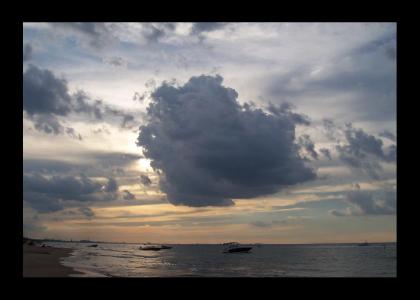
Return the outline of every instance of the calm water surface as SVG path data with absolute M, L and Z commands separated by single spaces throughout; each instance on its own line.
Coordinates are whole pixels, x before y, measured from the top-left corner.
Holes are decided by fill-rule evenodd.
M 101 243 L 95 248 L 89 247 L 88 243 L 48 243 L 52 246 L 70 248 L 74 249 L 73 255 L 62 260 L 63 264 L 85 272 L 85 276 L 149 277 L 177 277 L 181 276 L 194 277 L 396 277 L 396 244 L 378 245 L 373 244 L 365 247 L 353 245 L 269 245 L 253 246 L 251 253 L 222 254 L 223 245 L 173 245 L 172 249 L 157 251 L 146 251 L 138 249 L 140 245 L 128 244 L 109 244 Z

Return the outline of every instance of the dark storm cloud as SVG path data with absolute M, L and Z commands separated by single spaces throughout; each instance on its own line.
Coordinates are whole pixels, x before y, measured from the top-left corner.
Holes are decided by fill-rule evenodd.
M 26 43 L 23 47 L 23 62 L 25 62 L 32 59 L 33 49 L 32 51 L 32 46 L 30 44 Z
M 115 179 L 109 178 L 107 184 L 95 181 L 83 174 L 77 176 L 55 175 L 47 177 L 38 173 L 23 174 L 23 200 L 25 201 L 35 209 L 40 212 L 50 212 L 63 209 L 66 201 L 79 201 L 83 202 L 108 201 L 117 198 L 116 192 L 118 189 Z
M 143 175 L 143 173 L 140 177 L 140 181 L 142 185 L 146 186 L 150 186 L 152 183 L 152 182 L 148 176 L 147 175 Z
M 396 138 L 394 134 L 387 130 L 385 130 L 380 133 L 379 134 L 380 137 L 383 137 L 388 139 L 394 142 L 396 142 Z
M 27 115 L 34 123 L 35 128 L 40 131 L 50 134 L 67 134 L 71 137 L 81 139 L 83 138 L 72 128 L 63 126 L 59 119 L 61 117 L 65 117 L 72 114 L 86 115 L 96 120 L 103 120 L 110 117 L 117 117 L 122 119 L 121 128 L 132 128 L 136 122 L 132 115 L 104 104 L 101 100 L 91 101 L 89 97 L 83 91 L 79 91 L 70 96 L 66 80 L 58 78 L 50 71 L 46 69 L 41 69 L 33 65 L 29 65 L 23 75 L 23 109 Z
M 204 32 L 208 32 L 217 30 L 222 28 L 227 25 L 225 24 L 227 23 L 219 22 L 196 22 L 192 24 L 191 33 L 192 34 L 198 35 Z
M 315 147 L 313 141 L 311 140 L 309 135 L 305 134 L 301 135 L 298 140 L 300 146 L 306 150 L 311 156 L 313 159 L 318 160 L 318 154 L 315 150 Z
M 152 99 L 147 110 L 148 118 L 146 125 L 141 126 L 137 144 L 144 148 L 144 155 L 151 160 L 153 169 L 162 171 L 159 184 L 162 191 L 166 193 L 168 201 L 176 205 L 201 206 L 225 206 L 234 204 L 232 198 L 250 198 L 275 193 L 283 187 L 315 179 L 315 172 L 306 165 L 298 153 L 299 147 L 295 142 L 295 134 L 296 116 L 288 109 L 278 109 L 269 113 L 251 106 L 239 104 L 237 100 L 238 95 L 235 90 L 222 85 L 223 78 L 219 76 L 203 76 L 193 77 L 183 86 L 178 87 L 164 83 L 153 92 Z

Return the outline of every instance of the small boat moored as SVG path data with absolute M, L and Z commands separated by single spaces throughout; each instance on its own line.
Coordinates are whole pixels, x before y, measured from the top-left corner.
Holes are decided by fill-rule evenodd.
M 243 246 L 236 242 L 232 242 L 230 243 L 226 243 L 222 245 L 227 246 L 223 251 L 223 253 L 249 253 L 252 248 L 253 247 L 247 246 Z

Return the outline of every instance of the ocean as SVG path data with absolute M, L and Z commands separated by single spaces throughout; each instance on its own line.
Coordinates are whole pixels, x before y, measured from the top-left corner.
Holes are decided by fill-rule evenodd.
M 82 277 L 396 277 L 396 244 L 371 244 L 367 246 L 359 246 L 355 244 L 297 245 L 254 245 L 250 253 L 236 253 L 230 254 L 222 253 L 224 245 L 172 245 L 172 249 L 157 251 L 149 251 L 139 250 L 140 244 L 121 244 L 99 243 L 96 248 L 90 247 L 88 243 L 51 242 L 47 245 L 74 249 L 72 255 L 62 259 L 62 264 L 83 272 Z

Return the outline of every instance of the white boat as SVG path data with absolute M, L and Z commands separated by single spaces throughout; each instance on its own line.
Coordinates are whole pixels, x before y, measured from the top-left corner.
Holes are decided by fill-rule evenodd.
M 231 243 L 226 243 L 222 245 L 226 246 L 224 250 L 223 249 L 223 253 L 247 253 L 253 248 L 250 246 L 245 246 L 240 244 L 236 242 L 229 242 Z

